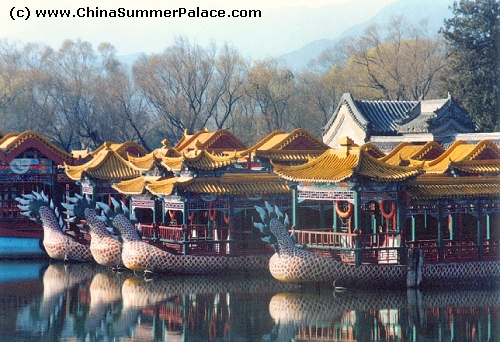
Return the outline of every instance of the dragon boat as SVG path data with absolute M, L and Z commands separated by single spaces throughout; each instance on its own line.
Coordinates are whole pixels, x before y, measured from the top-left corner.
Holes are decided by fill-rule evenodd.
M 361 264 L 357 265 L 321 255 L 303 248 L 294 241 L 293 230 L 291 235 L 287 227 L 289 223 L 288 216 L 280 211 L 278 207 L 265 202 L 266 208 L 255 206 L 263 222 L 254 222 L 254 226 L 267 236 L 263 240 L 271 245 L 277 252 L 270 258 L 269 267 L 271 275 L 278 280 L 286 282 L 308 283 L 317 282 L 332 282 L 347 286 L 397 287 L 442 286 L 454 286 L 462 284 L 479 284 L 492 285 L 497 284 L 500 279 L 500 263 L 496 261 L 466 262 L 456 263 L 423 264 L 423 256 L 420 249 L 409 249 L 408 265 L 396 264 Z
M 66 214 L 72 217 L 64 220 L 74 222 L 85 220 L 85 224 L 90 228 L 90 245 L 79 244 L 63 233 L 64 221 L 52 202 L 44 195 L 35 192 L 18 199 L 21 209 L 25 211 L 24 215 L 28 216 L 34 220 L 40 218 L 44 227 L 44 245 L 51 258 L 61 260 L 72 260 L 85 261 L 94 260 L 99 264 L 115 268 L 122 266 L 134 271 L 155 272 L 164 272 L 184 274 L 212 274 L 232 272 L 265 271 L 268 267 L 269 255 L 242 255 L 238 256 L 204 255 L 177 255 L 141 239 L 140 235 L 132 222 L 127 216 L 127 206 L 113 199 L 114 210 L 104 203 L 98 202 L 97 207 L 103 210 L 104 215 L 98 215 L 91 201 L 79 195 L 68 199 L 69 203 L 63 205 L 66 209 Z M 109 230 L 118 232 L 118 237 L 113 237 Z M 112 228 L 107 228 L 106 224 Z
M 17 206 L 23 211 L 21 214 L 28 217 L 35 222 L 42 224 L 43 228 L 43 246 L 50 258 L 58 260 L 85 261 L 92 261 L 93 258 L 88 244 L 83 243 L 73 236 L 66 233 L 66 227 L 63 219 L 57 208 L 52 201 L 42 192 L 34 192 L 31 194 L 25 194 L 15 199 L 21 204 Z
M 244 255 L 240 256 L 204 255 L 177 255 L 142 240 L 135 227 L 122 211 L 114 210 L 102 202 L 98 202 L 98 206 L 102 208 L 112 226 L 118 230 L 123 241 L 122 250 L 122 261 L 126 268 L 136 271 L 153 272 L 164 272 L 186 274 L 212 274 L 232 272 L 259 271 L 267 270 L 269 259 L 269 255 Z M 115 203 L 115 209 L 120 206 Z

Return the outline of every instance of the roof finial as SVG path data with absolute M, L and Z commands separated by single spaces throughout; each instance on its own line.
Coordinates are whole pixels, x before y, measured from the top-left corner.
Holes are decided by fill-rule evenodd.
M 162 147 L 166 149 L 170 147 L 170 143 L 171 144 L 169 140 L 165 138 L 166 139 L 164 139 L 161 141 L 162 145 Z
M 358 146 L 356 145 L 355 145 L 353 140 L 350 138 L 346 136 L 343 137 L 339 139 L 340 150 L 344 152 L 345 152 L 346 155 L 348 155 L 353 146 Z

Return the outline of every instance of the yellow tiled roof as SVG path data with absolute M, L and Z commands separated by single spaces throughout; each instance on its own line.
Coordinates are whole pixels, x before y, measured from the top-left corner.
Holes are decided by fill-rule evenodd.
M 354 170 L 358 163 L 359 157 L 359 153 L 350 154 L 345 157 L 338 156 L 335 150 L 328 150 L 319 157 L 301 165 L 289 166 L 274 165 L 274 173 L 287 180 L 294 181 L 327 182 L 338 182 L 347 178 L 353 174 Z
M 292 181 L 315 182 L 335 183 L 346 179 L 354 175 L 359 175 L 377 181 L 401 181 L 417 175 L 421 172 L 415 167 L 409 167 L 395 166 L 382 162 L 371 156 L 367 150 L 356 149 L 347 154 L 338 150 L 330 150 L 325 152 L 321 156 L 302 165 L 294 166 L 284 166 L 274 165 L 274 172 L 283 178 Z
M 299 137 L 304 137 L 311 142 L 320 150 L 324 150 L 329 149 L 329 146 L 324 143 L 309 132 L 304 129 L 296 129 L 289 133 L 281 133 L 281 131 L 278 131 L 274 134 L 267 137 L 262 144 L 257 144 L 255 148 L 258 152 L 262 152 L 272 150 L 283 150 L 292 142 Z
M 160 148 L 156 149 L 150 153 L 145 155 L 141 157 L 135 157 L 128 154 L 128 160 L 131 166 L 139 170 L 144 172 L 150 170 L 155 162 L 161 163 L 163 157 L 169 157 L 174 158 L 180 156 L 178 152 L 173 149 L 168 149 Z
M 203 150 L 196 149 L 184 154 L 180 157 L 172 158 L 166 157 L 162 158 L 161 164 L 169 170 L 174 171 L 180 171 L 183 166 L 191 169 L 206 170 L 212 170 L 227 167 L 235 162 L 235 155 L 234 151 L 231 155 L 225 156 L 218 156 Z
M 416 167 L 410 167 L 391 165 L 372 157 L 365 151 L 361 151 L 361 157 L 356 170 L 356 174 L 377 181 L 383 181 L 387 182 L 396 181 L 403 181 L 412 177 L 418 176 L 421 172 L 420 168 Z
M 430 142 L 424 145 L 415 145 L 408 142 L 405 142 L 400 144 L 393 150 L 385 156 L 379 159 L 392 165 L 399 165 L 403 161 L 408 161 L 411 159 L 415 161 L 421 161 L 425 159 L 426 155 L 429 151 L 434 149 L 438 151 L 438 153 L 442 153 L 446 150 L 440 146 L 437 142 Z
M 288 186 L 275 175 L 271 174 L 226 174 L 221 177 L 206 178 L 178 177 L 152 182 L 146 185 L 147 190 L 156 195 L 171 195 L 175 188 L 189 193 L 208 194 L 214 194 L 218 195 L 225 194 L 246 195 L 281 194 L 289 194 L 290 190 Z
M 310 160 L 318 157 L 324 153 L 324 150 L 309 150 L 299 151 L 277 150 L 266 152 L 258 152 L 259 157 L 271 160 L 274 162 L 306 162 Z
M 214 149 L 221 150 L 225 149 L 232 148 L 239 150 L 246 149 L 246 145 L 231 132 L 224 129 L 220 129 L 214 132 L 210 132 L 207 128 L 205 130 L 197 132 L 192 135 L 188 135 L 186 130 L 183 137 L 176 145 L 175 149 L 180 152 L 187 152 L 194 149 L 199 149 L 210 150 Z M 230 146 L 225 146 L 213 147 L 219 139 L 223 139 L 227 142 L 230 142 Z
M 457 141 L 439 157 L 433 160 L 423 162 L 423 168 L 427 174 L 440 174 L 447 171 L 452 162 L 456 162 L 474 160 L 488 149 L 491 150 L 489 154 L 493 154 L 495 157 L 500 156 L 500 150 L 492 141 L 484 140 L 477 144 L 468 144 L 462 141 Z M 416 165 L 419 163 L 411 159 L 412 164 Z
M 71 152 L 71 156 L 72 154 L 73 158 L 79 158 L 84 159 L 90 155 L 91 155 L 89 149 L 90 148 L 85 148 L 87 149 L 77 150 L 72 150 Z
M 467 173 L 474 174 L 483 174 L 481 175 L 489 174 L 491 175 L 500 174 L 500 159 L 495 160 L 466 160 L 455 162 L 451 162 L 450 165 L 451 168 Z
M 46 148 L 52 152 L 65 160 L 69 161 L 73 159 L 71 155 L 56 146 L 49 141 L 44 137 L 35 131 L 29 130 L 20 134 L 10 133 L 4 136 L 0 141 L 0 150 L 7 154 L 14 150 L 24 142 L 29 139 L 34 139 L 38 141 Z
M 425 200 L 448 199 L 466 198 L 470 199 L 483 198 L 495 198 L 500 199 L 500 177 L 469 177 L 465 180 L 459 177 L 431 177 L 424 179 L 419 179 L 410 183 L 405 192 L 414 200 Z
M 134 178 L 140 176 L 141 172 L 133 168 L 116 152 L 110 149 L 103 149 L 91 160 L 83 165 L 75 166 L 71 166 L 65 165 L 65 170 L 68 177 L 74 180 L 81 180 L 84 173 L 93 178 L 104 180 L 122 180 Z
M 376 158 L 381 158 L 385 156 L 385 153 L 372 143 L 365 143 L 359 148 L 366 151 L 370 153 L 370 155 L 371 155 Z
M 147 151 L 140 145 L 137 142 L 133 141 L 129 141 L 122 143 L 118 143 L 110 141 L 111 142 L 106 142 L 104 143 L 91 153 L 94 157 L 98 154 L 103 150 L 109 149 L 114 151 L 118 153 L 121 157 L 126 158 L 127 156 L 127 150 L 131 147 L 139 151 L 141 155 L 143 155 L 147 154 Z
M 145 189 L 146 184 L 150 182 L 159 180 L 162 177 L 158 176 L 142 176 L 128 180 L 124 180 L 118 183 L 112 184 L 112 187 L 120 193 L 127 195 L 139 195 L 143 193 Z
M 128 161 L 131 166 L 132 167 L 138 170 L 142 171 L 146 171 L 150 170 L 152 166 L 156 159 L 155 156 L 155 152 L 153 151 L 141 157 L 134 157 L 129 155 L 128 157 Z

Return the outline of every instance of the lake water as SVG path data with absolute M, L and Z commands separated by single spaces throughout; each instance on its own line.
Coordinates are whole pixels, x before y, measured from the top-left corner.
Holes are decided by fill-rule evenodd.
M 252 341 L 492 341 L 500 341 L 500 291 L 496 289 L 485 289 L 425 291 L 348 289 L 344 292 L 335 292 L 332 286 L 302 286 L 278 282 L 268 275 L 233 275 L 225 277 L 178 276 L 158 276 L 148 279 L 128 271 L 119 273 L 91 264 L 72 264 L 37 262 L 0 261 L 0 341 Z

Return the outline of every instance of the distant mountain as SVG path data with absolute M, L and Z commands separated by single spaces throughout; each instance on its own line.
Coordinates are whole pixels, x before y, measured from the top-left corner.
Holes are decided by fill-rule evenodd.
M 365 22 L 349 27 L 340 34 L 329 39 L 319 39 L 311 42 L 296 50 L 280 56 L 286 66 L 297 72 L 306 70 L 310 61 L 316 58 L 326 49 L 334 48 L 337 43 L 344 39 L 351 37 L 358 37 L 362 35 L 365 29 L 374 24 L 385 25 L 393 18 L 397 16 L 403 16 L 409 23 L 419 23 L 425 21 L 430 34 L 438 34 L 439 29 L 443 26 L 443 20 L 452 16 L 450 8 L 454 0 L 399 0 L 388 5 L 375 15 Z

